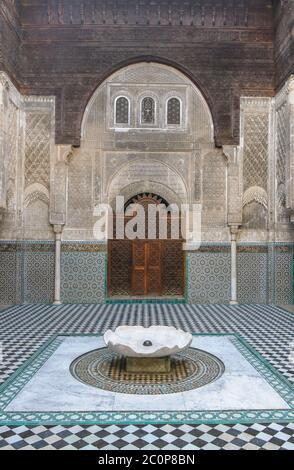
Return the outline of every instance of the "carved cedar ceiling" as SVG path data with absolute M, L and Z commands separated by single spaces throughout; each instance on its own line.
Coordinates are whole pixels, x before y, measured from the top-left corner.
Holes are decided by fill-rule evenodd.
M 274 11 L 271 0 L 207 0 L 203 1 L 161 0 L 108 0 L 44 0 L 40 2 L 33 0 L 3 0 L 0 4 L 0 14 L 6 21 L 5 40 L 2 45 L 3 69 L 13 75 L 21 90 L 29 95 L 38 94 L 56 96 L 56 143 L 61 144 L 79 145 L 82 118 L 86 106 L 93 92 L 105 78 L 121 66 L 146 58 L 177 67 L 188 75 L 201 90 L 210 106 L 214 121 L 216 145 L 239 144 L 239 99 L 241 95 L 272 96 L 275 72 L 273 58 L 274 40 Z M 171 103 L 171 120 L 178 121 L 176 103 Z M 107 41 L 107 54 L 101 45 Z M 140 49 L 133 48 L 139 42 Z M 160 44 L 165 44 L 164 51 Z

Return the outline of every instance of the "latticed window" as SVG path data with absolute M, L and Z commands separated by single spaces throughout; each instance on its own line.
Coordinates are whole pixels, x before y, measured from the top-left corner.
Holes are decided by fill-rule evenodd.
M 116 124 L 129 124 L 129 100 L 125 97 L 120 97 L 116 100 L 115 109 L 115 120 Z
M 150 97 L 147 97 L 142 100 L 141 109 L 141 120 L 142 124 L 154 124 L 155 120 L 155 103 L 154 99 Z
M 179 99 L 174 97 L 168 100 L 167 109 L 167 124 L 174 125 L 180 125 L 181 123 L 181 103 Z

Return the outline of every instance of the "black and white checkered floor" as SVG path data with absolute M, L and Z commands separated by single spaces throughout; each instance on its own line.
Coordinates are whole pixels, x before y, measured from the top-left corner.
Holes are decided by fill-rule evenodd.
M 0 366 L 0 382 L 3 382 L 46 341 L 55 334 L 70 333 L 101 333 L 122 324 L 148 326 L 152 324 L 172 325 L 194 333 L 238 333 L 288 379 L 294 383 L 294 314 L 277 307 L 256 305 L 240 306 L 145 304 L 113 304 L 111 305 L 65 305 L 57 307 L 46 305 L 34 305 L 16 306 L 0 312 L 0 338 L 3 350 L 3 362 Z M 187 450 L 208 449 L 294 449 L 294 424 L 283 425 L 274 423 L 253 425 L 179 425 L 77 426 L 67 427 L 63 426 L 9 427 L 0 425 L 0 449 L 143 449 L 183 449 Z

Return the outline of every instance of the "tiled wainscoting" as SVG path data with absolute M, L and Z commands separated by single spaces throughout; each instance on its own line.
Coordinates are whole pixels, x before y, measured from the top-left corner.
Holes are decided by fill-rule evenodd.
M 106 259 L 107 259 L 104 245 L 93 243 L 70 243 L 66 242 L 62 244 L 61 271 L 61 298 L 64 303 L 102 303 L 105 301 L 106 287 Z
M 0 242 L 0 305 L 24 303 L 52 303 L 54 294 L 54 243 L 50 241 L 33 241 L 19 242 L 12 241 L 8 242 Z M 254 303 L 293 304 L 293 262 L 294 244 L 284 244 L 278 243 L 263 245 L 243 244 L 238 246 L 238 301 L 243 304 Z M 61 262 L 61 295 L 63 303 L 104 303 L 106 296 L 107 258 L 104 245 L 91 242 L 63 242 Z M 217 304 L 227 304 L 230 299 L 230 245 L 203 245 L 198 251 L 187 253 L 187 299 L 188 303 Z
M 230 259 L 230 251 L 229 247 L 223 246 L 203 246 L 198 251 L 187 253 L 187 295 L 189 303 L 193 303 L 206 304 L 210 303 L 223 304 L 228 303 L 230 299 L 230 274 L 231 270 Z
M 238 270 L 238 301 L 243 304 L 257 303 L 264 304 L 293 304 L 293 244 L 272 243 L 263 245 L 251 244 L 239 244 L 237 260 Z M 208 244 L 203 246 L 197 251 L 187 253 L 187 296 L 189 303 L 216 303 L 221 304 L 230 302 L 230 245 L 212 245 Z
M 10 242 L 0 242 L 0 304 L 5 305 L 23 303 L 50 303 L 53 301 L 54 289 L 54 246 L 53 242 Z
M 33 242 L 0 242 L 0 304 L 5 305 L 23 303 L 52 303 L 54 299 L 54 242 Z M 105 299 L 106 259 L 106 253 L 101 250 L 101 245 L 90 243 L 71 243 L 63 242 L 62 247 L 61 282 L 61 295 L 63 303 L 103 303 Z

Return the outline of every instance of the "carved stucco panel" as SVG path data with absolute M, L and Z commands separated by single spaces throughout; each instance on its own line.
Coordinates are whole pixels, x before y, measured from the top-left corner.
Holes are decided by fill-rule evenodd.
M 178 172 L 184 180 L 187 186 L 189 183 L 189 177 L 193 168 L 193 157 L 192 152 L 178 152 L 174 154 L 170 152 L 162 153 L 157 152 L 153 153 L 142 152 L 138 153 L 103 152 L 102 153 L 103 182 L 104 194 L 105 196 L 110 181 L 118 171 L 128 164 L 131 165 L 139 159 L 148 163 L 152 166 L 156 162 L 161 162 Z
M 242 200 L 243 192 L 242 169 L 242 156 L 240 148 L 233 146 L 224 146 L 223 151 L 226 158 L 227 166 L 227 188 L 228 206 L 228 210 L 227 221 L 229 225 L 242 225 Z
M 169 166 L 153 159 L 151 166 L 149 160 L 138 160 L 130 164 L 125 165 L 111 180 L 107 189 L 106 193 L 109 201 L 111 201 L 115 196 L 120 194 L 121 189 L 128 185 L 135 183 L 162 183 L 171 188 L 177 194 L 179 199 L 183 202 L 187 202 L 187 188 L 183 179 L 176 171 Z
M 271 130 L 271 98 L 245 97 L 241 99 L 241 149 L 243 157 L 243 165 L 242 169 L 243 183 L 243 192 L 246 202 L 243 198 L 243 218 L 244 228 L 257 229 L 267 228 L 268 220 L 269 192 L 270 192 L 269 181 Z

